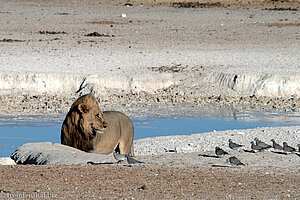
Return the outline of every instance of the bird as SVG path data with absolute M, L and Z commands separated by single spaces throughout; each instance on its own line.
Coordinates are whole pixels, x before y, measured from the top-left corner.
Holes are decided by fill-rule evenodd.
M 229 153 L 218 147 L 215 147 L 215 154 L 219 156 L 220 156 L 224 155 L 229 154 Z
M 126 159 L 126 155 L 124 154 L 118 154 L 114 151 L 113 150 L 113 154 L 114 158 L 118 161 L 116 162 L 119 163 L 125 160 Z
M 164 148 L 164 151 L 167 152 L 173 153 L 177 153 L 176 149 L 168 149 Z
M 240 160 L 233 156 L 234 157 L 231 157 L 228 159 L 231 165 L 236 166 L 240 165 L 244 165 Z
M 261 147 L 265 149 L 269 148 L 273 147 L 272 146 L 265 143 L 261 141 L 256 137 L 254 139 L 256 143 L 256 145 Z
M 243 149 L 244 152 L 251 153 L 257 153 L 253 150 L 251 150 Z
M 297 150 L 295 148 L 290 146 L 285 142 L 283 142 L 283 150 L 287 152 L 293 152 Z
M 232 141 L 231 139 L 227 140 L 229 141 L 229 148 L 236 150 L 237 149 L 245 145 L 241 145 L 233 142 Z
M 273 143 L 273 148 L 276 150 L 283 150 L 283 147 L 277 143 L 276 143 L 274 139 L 271 139 L 271 140 Z
M 256 145 L 255 145 L 254 141 L 249 142 L 251 143 L 251 149 L 255 151 L 260 151 L 264 149 L 263 147 Z
M 126 155 L 127 160 L 128 164 L 132 165 L 135 164 L 144 163 L 140 161 L 139 161 L 128 155 Z

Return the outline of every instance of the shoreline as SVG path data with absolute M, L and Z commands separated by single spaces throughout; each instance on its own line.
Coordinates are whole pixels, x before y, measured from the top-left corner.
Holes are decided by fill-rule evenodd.
M 192 96 L 177 94 L 168 96 L 168 92 L 154 94 L 143 93 L 137 94 L 124 94 L 96 96 L 102 110 L 115 110 L 123 112 L 133 118 L 141 119 L 151 117 L 176 117 L 219 116 L 231 116 L 246 113 L 274 113 L 281 114 L 285 116 L 289 115 L 294 116 L 298 115 L 300 111 L 300 98 L 274 98 L 250 96 L 243 97 L 235 96 L 237 97 L 223 95 L 201 96 Z M 0 95 L 0 116 L 15 116 L 20 117 L 42 116 L 46 119 L 57 118 L 57 116 L 63 116 L 68 112 L 69 108 L 79 95 L 65 96 L 41 94 L 37 95 L 33 94 L 11 94 L 7 95 Z
M 251 150 L 250 143 L 256 137 L 265 142 L 271 145 L 270 139 L 273 139 L 282 145 L 282 142 L 286 142 L 297 149 L 296 153 L 300 153 L 297 147 L 300 140 L 300 126 L 280 126 L 278 127 L 259 127 L 251 129 L 236 129 L 221 131 L 217 131 L 189 134 L 188 132 L 184 135 L 175 135 L 163 136 L 149 137 L 141 139 L 135 139 L 134 142 L 135 154 L 138 158 L 143 157 L 155 156 L 168 155 L 180 153 L 207 153 L 214 154 L 214 150 L 216 146 L 222 148 L 226 151 L 239 155 L 242 154 L 243 158 L 251 162 L 251 160 L 245 156 L 250 153 L 246 153 L 241 149 Z M 244 145 L 240 150 L 236 151 L 229 149 L 228 144 L 229 139 L 241 144 Z M 287 166 L 293 166 L 297 165 L 297 159 L 292 165 L 284 165 Z M 275 163 L 275 166 L 282 166 L 282 163 Z M 193 161 L 189 159 L 190 164 L 194 165 Z M 174 151 L 178 153 L 168 153 L 168 151 Z M 169 162 L 171 161 L 166 159 L 165 162 Z M 264 151 L 270 153 L 270 150 Z M 268 162 L 272 162 L 271 158 Z M 263 163 L 267 165 L 271 163 Z M 255 154 L 260 154 L 260 151 Z

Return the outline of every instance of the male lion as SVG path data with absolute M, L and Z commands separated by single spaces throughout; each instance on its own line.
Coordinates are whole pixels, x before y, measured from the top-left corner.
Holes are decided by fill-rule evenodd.
M 121 154 L 128 154 L 134 156 L 133 145 L 134 128 L 130 119 L 123 113 L 115 111 L 107 111 L 102 113 L 98 103 L 94 96 L 90 94 L 87 94 L 77 99 L 72 105 L 63 123 L 61 131 L 61 143 L 87 152 L 92 152 L 102 154 L 108 154 L 115 150 Z

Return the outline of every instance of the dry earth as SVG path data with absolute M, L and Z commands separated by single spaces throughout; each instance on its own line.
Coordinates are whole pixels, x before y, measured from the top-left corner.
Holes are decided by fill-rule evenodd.
M 51 197 L 54 199 L 300 199 L 300 180 L 299 171 L 290 171 L 284 168 L 278 169 L 269 168 L 265 170 L 246 169 L 238 167 L 236 168 L 221 168 L 189 166 L 183 167 L 172 167 L 165 165 L 151 165 L 131 166 L 133 167 L 119 165 L 115 166 L 107 165 L 89 166 L 91 165 L 75 166 L 16 166 L 4 166 L 0 167 L 1 191 L 0 195 L 6 199 L 17 199 L 17 196 L 26 195 L 24 199 L 34 199 L 34 196 L 43 195 Z M 30 194 L 32 198 L 28 198 Z

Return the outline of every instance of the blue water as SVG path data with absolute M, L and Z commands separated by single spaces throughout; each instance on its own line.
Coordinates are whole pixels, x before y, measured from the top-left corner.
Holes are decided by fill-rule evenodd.
M 238 129 L 247 129 L 259 127 L 272 127 L 279 126 L 298 125 L 295 123 L 280 122 L 264 121 L 253 121 L 235 120 L 232 118 L 211 119 L 203 118 L 186 118 L 182 119 L 155 119 L 148 121 L 142 121 L 136 120 L 134 121 L 135 129 L 135 139 L 139 139 L 147 137 L 165 136 L 174 135 L 185 135 L 189 134 L 198 133 L 210 132 L 215 130 L 218 131 Z
M 215 131 L 238 129 L 246 129 L 260 127 L 291 126 L 289 125 L 300 125 L 300 122 L 289 122 L 267 121 L 263 121 L 258 119 L 254 121 L 248 121 L 231 117 L 221 117 L 217 118 L 193 118 L 171 119 L 167 119 L 163 118 L 146 120 L 133 120 L 135 128 L 135 139 L 139 139 L 149 137 L 176 135 L 182 135 L 207 132 L 217 130 Z M 9 156 L 14 152 L 15 148 L 25 143 L 34 142 L 45 142 L 60 143 L 60 136 L 61 122 L 57 121 L 45 122 L 25 122 L 6 125 L 0 121 L 0 157 Z

